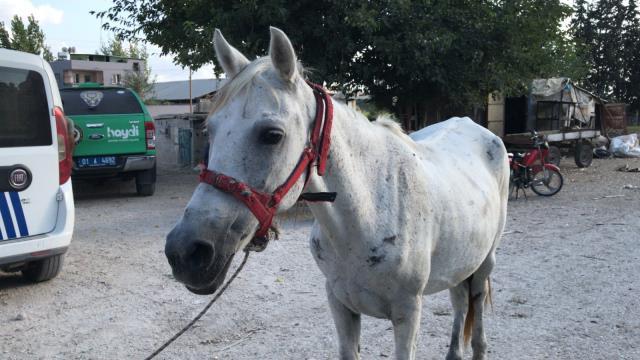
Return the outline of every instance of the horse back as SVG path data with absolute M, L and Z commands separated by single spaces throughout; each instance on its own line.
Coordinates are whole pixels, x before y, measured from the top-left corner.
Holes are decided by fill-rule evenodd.
M 466 166 L 471 166 L 477 170 L 484 168 L 499 182 L 508 181 L 508 161 L 506 149 L 500 138 L 485 128 L 475 123 L 469 117 L 463 118 L 454 118 L 432 125 L 410 134 L 411 137 L 422 151 L 423 158 L 428 162 L 446 162 L 457 167 Z
M 410 135 L 416 143 L 421 154 L 429 189 L 428 206 L 434 209 L 433 226 L 427 235 L 431 245 L 431 272 L 427 289 L 427 293 L 437 292 L 455 285 L 472 274 L 497 245 L 506 220 L 506 208 L 508 193 L 509 170 L 506 150 L 500 138 L 467 118 L 454 118 L 425 128 Z

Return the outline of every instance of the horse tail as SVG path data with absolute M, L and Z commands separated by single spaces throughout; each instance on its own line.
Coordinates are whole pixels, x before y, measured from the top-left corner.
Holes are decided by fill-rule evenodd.
M 487 295 L 485 299 L 485 305 L 488 304 L 492 305 L 491 306 L 491 310 L 493 311 L 493 310 L 492 291 L 490 279 L 490 277 L 487 277 L 487 281 L 488 289 Z
M 465 319 L 463 336 L 465 345 L 468 345 L 471 339 L 472 331 L 475 320 L 475 312 L 474 301 L 473 297 L 471 293 L 471 282 L 469 278 L 469 290 L 468 309 L 467 314 Z M 490 303 L 493 311 L 492 293 L 490 278 L 487 276 L 487 293 L 485 299 L 485 304 Z

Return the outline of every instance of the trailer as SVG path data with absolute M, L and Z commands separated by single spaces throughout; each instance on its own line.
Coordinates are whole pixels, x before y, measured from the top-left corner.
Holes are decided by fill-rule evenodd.
M 528 96 L 504 99 L 503 122 L 503 141 L 512 152 L 530 148 L 531 144 L 530 131 L 535 130 L 544 135 L 550 144 L 550 150 L 549 161 L 558 165 L 561 157 L 561 149 L 573 149 L 575 162 L 578 167 L 589 167 L 593 158 L 593 149 L 592 140 L 601 135 L 601 113 L 604 103 L 601 99 L 590 92 L 577 86 L 569 78 L 552 78 L 548 79 L 537 79 L 532 82 Z

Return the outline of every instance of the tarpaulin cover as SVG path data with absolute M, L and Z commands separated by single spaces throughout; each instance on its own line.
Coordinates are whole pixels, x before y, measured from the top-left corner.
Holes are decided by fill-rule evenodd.
M 532 96 L 535 101 L 558 101 L 574 103 L 575 105 L 567 104 L 563 106 L 563 115 L 562 119 L 565 127 L 569 127 L 572 120 L 576 120 L 584 124 L 588 124 L 591 118 L 595 116 L 595 97 L 589 93 L 573 85 L 570 79 L 565 77 L 559 77 L 559 78 L 539 79 L 532 80 L 531 92 Z
M 610 148 L 610 152 L 619 157 L 640 157 L 640 145 L 638 137 L 638 134 L 633 133 L 633 134 L 619 136 L 611 139 Z

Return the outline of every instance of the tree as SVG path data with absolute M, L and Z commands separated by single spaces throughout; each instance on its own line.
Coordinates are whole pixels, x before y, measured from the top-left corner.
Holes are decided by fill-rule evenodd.
M 561 21 L 570 15 L 571 8 L 556 0 L 478 1 L 473 0 L 441 1 L 374 0 L 365 2 L 356 0 L 304 0 L 292 2 L 282 0 L 236 1 L 114 0 L 113 7 L 93 14 L 106 20 L 105 28 L 128 40 L 142 37 L 160 47 L 163 55 L 174 54 L 178 64 L 196 69 L 204 64 L 216 61 L 211 41 L 214 28 L 220 28 L 227 39 L 249 57 L 265 54 L 268 48 L 268 25 L 281 27 L 290 37 L 301 60 L 313 69 L 310 77 L 316 81 L 325 81 L 332 87 L 350 93 L 364 86 L 373 95 L 376 103 L 400 113 L 402 106 L 420 102 L 439 109 L 459 111 L 485 102 L 489 93 L 499 91 L 508 94 L 522 93 L 532 78 L 576 72 L 577 56 L 573 45 L 561 29 Z M 220 74 L 220 68 L 216 66 L 216 74 Z
M 117 37 L 115 37 L 107 41 L 107 43 L 102 43 L 99 51 L 102 55 L 111 56 L 125 57 L 129 57 L 129 54 L 125 48 L 121 39 Z
M 635 0 L 624 1 L 620 0 L 603 0 L 589 3 L 584 0 L 578 0 L 575 5 L 575 15 L 572 22 L 572 33 L 580 51 L 590 69 L 582 85 L 592 90 L 598 95 L 609 100 L 630 103 L 634 109 L 640 108 L 639 98 L 640 94 L 640 12 Z
M 151 76 L 151 69 L 148 63 L 149 55 L 146 46 L 136 41 L 134 41 L 129 43 L 129 49 L 127 53 L 127 57 L 145 60 L 144 61 L 145 66 L 136 71 L 128 71 L 124 78 L 123 82 L 125 86 L 136 91 L 142 99 L 146 99 L 153 88 L 156 78 Z
M 10 36 L 7 30 L 6 30 L 3 22 L 0 22 L 0 48 L 6 48 L 10 49 L 12 48 Z
M 53 57 L 49 47 L 45 45 L 45 36 L 38 23 L 35 19 L 33 15 L 27 16 L 28 23 L 26 27 L 23 21 L 19 16 L 15 15 L 11 21 L 11 37 L 5 28 L 4 23 L 0 22 L 0 47 L 37 54 L 42 53 L 45 60 L 52 61 Z
M 625 24 L 624 59 L 626 60 L 625 75 L 627 81 L 625 83 L 625 96 L 624 100 L 629 103 L 634 110 L 640 110 L 640 10 L 635 0 L 629 0 L 625 20 Z
M 143 99 L 145 99 L 153 87 L 155 80 L 151 75 L 151 69 L 148 63 L 148 52 L 146 46 L 137 40 L 130 41 L 128 45 L 125 45 L 121 37 L 116 36 L 101 45 L 99 52 L 103 55 L 145 60 L 144 61 L 144 66 L 136 70 L 128 71 L 125 75 L 123 82 L 124 86 L 133 90 Z

